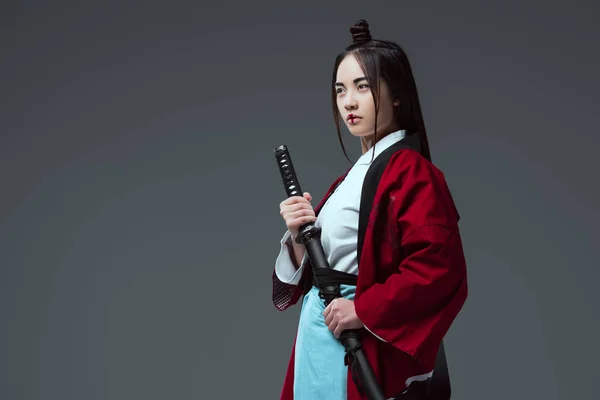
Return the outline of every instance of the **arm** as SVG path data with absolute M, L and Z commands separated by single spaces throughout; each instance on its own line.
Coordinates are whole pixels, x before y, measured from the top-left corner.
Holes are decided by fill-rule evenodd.
M 294 236 L 290 235 L 288 240 L 286 242 L 288 252 L 293 253 L 293 257 L 290 258 L 294 261 L 294 267 L 297 269 L 301 269 L 306 258 L 306 249 L 304 245 L 296 242 Z
M 276 308 L 282 311 L 295 304 L 298 300 L 303 291 L 302 287 L 307 270 L 306 266 L 308 259 L 304 246 L 293 242 L 291 233 L 287 230 L 280 242 L 281 246 L 280 251 L 275 263 L 275 267 L 272 276 L 272 286 L 273 284 L 272 299 Z
M 281 240 L 281 247 L 280 252 L 277 258 L 275 268 L 272 273 L 272 296 L 274 305 L 278 310 L 282 311 L 295 304 L 303 293 L 305 283 L 310 281 L 311 264 L 303 245 L 298 244 L 292 241 L 291 234 L 288 230 Z M 350 169 L 347 169 L 346 173 L 335 180 L 331 185 L 322 199 L 315 209 L 316 214 L 323 205 L 327 198 L 327 195 L 331 193 L 340 181 L 343 179 Z
M 278 279 L 283 283 L 294 285 L 299 285 L 300 280 L 307 257 L 304 245 L 300 244 L 294 242 L 290 231 L 287 231 L 284 235 L 280 242 L 281 246 L 280 251 L 275 263 L 275 273 Z
M 376 283 L 355 296 L 355 312 L 368 330 L 378 337 L 418 359 L 425 348 L 430 352 L 443 337 L 466 299 L 466 265 L 458 225 L 458 215 L 442 174 L 430 163 L 412 151 L 403 151 L 392 159 L 382 178 L 381 185 L 382 194 L 388 201 L 387 217 L 393 221 L 392 231 L 397 232 L 398 241 L 389 246 L 398 245 L 402 257 L 395 271 L 382 283 Z

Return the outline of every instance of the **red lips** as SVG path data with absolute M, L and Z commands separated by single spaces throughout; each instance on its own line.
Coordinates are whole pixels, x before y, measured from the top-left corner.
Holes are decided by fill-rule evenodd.
M 347 118 L 347 120 L 359 118 L 362 118 L 358 116 L 353 114 L 349 114 Z

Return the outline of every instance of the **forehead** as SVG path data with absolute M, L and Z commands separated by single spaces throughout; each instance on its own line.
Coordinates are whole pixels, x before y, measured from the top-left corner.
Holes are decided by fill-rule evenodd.
M 354 55 L 347 55 L 341 62 L 338 67 L 336 77 L 339 82 L 351 80 L 357 77 L 364 76 L 364 72 L 356 59 Z

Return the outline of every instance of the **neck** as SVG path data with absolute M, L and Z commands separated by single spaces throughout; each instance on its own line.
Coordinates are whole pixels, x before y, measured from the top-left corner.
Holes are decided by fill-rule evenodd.
M 372 147 L 374 143 L 374 139 L 373 135 L 366 137 L 362 137 L 360 138 L 361 148 L 362 154 L 364 154 Z M 382 138 L 378 138 L 379 141 Z
M 387 132 L 379 134 L 376 141 L 375 142 L 374 135 L 365 136 L 360 138 L 362 154 L 365 154 L 369 149 L 373 147 L 374 144 L 390 134 L 391 133 L 396 131 L 399 130 L 399 129 L 395 130 L 391 130 Z

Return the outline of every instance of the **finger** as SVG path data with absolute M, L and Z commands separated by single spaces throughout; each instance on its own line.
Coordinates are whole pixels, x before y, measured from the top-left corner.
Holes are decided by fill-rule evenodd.
M 308 210 L 313 211 L 313 207 L 308 203 L 298 202 L 297 203 L 285 205 L 280 206 L 280 211 L 283 213 L 289 213 L 302 210 Z
M 296 196 L 290 196 L 292 197 L 288 197 L 279 203 L 281 207 L 286 206 L 293 204 L 297 202 L 297 200 Z
M 312 196 L 304 194 L 303 196 L 294 196 L 288 197 L 288 201 L 289 199 L 291 203 L 299 203 L 297 202 L 306 203 L 310 203 L 309 199 Z
M 332 300 L 330 304 L 331 304 L 332 310 L 336 309 L 338 306 L 339 298 L 336 298 Z
M 300 202 L 301 203 L 307 203 L 308 201 L 307 199 L 302 196 L 291 196 L 287 198 L 280 203 L 280 206 L 287 206 L 295 204 Z
M 307 199 L 301 198 L 301 200 L 299 200 L 291 204 L 287 205 L 292 211 L 302 209 L 312 209 L 312 205 L 311 204 Z
M 295 229 L 299 227 L 308 223 L 316 223 L 317 218 L 313 216 L 303 216 L 305 217 L 291 218 L 287 217 L 285 218 L 285 222 L 287 226 Z
M 341 334 L 345 329 L 344 330 L 344 325 L 340 323 L 338 323 L 335 328 L 333 332 L 334 336 L 337 338 L 339 338 Z
M 329 312 L 325 318 L 325 324 L 329 326 L 333 320 L 335 315 L 333 315 L 335 314 L 330 312 L 330 314 Z
M 314 212 L 311 210 L 306 209 L 302 209 L 302 210 L 295 211 L 288 213 L 288 216 L 292 219 L 294 219 L 309 216 L 314 216 Z
M 336 320 L 333 320 L 328 326 L 328 328 L 331 332 L 335 334 L 335 330 L 337 329 L 338 323 Z
M 297 204 L 286 206 L 283 209 L 287 210 L 289 213 L 301 211 L 313 211 L 312 207 L 310 204 L 302 203 L 297 203 Z
M 331 322 L 336 316 L 336 311 L 335 313 L 336 305 L 336 300 L 338 299 L 335 299 L 327 306 L 326 311 L 326 315 L 324 311 L 324 313 L 326 321 L 328 321 L 327 324 L 331 323 Z
M 285 218 L 290 218 L 290 220 L 296 218 L 306 216 L 315 216 L 315 211 L 308 207 L 306 208 L 301 208 L 299 209 L 295 207 L 294 208 L 290 207 L 285 207 L 280 210 L 280 215 L 284 217 Z

